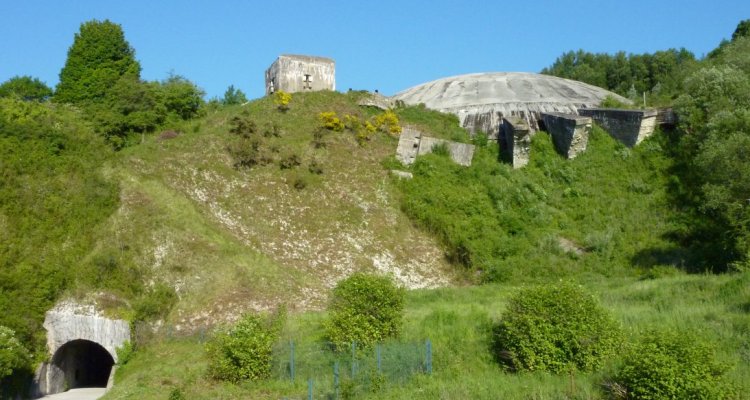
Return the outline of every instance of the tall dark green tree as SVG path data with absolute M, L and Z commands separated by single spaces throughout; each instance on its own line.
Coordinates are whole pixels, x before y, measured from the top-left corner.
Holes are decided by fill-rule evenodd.
M 23 100 L 30 101 L 43 101 L 52 96 L 52 89 L 39 79 L 28 76 L 16 76 L 1 84 L 0 85 L 0 97 L 6 97 L 15 96 Z
M 231 84 L 227 89 L 221 102 L 225 105 L 233 105 L 242 104 L 248 101 L 248 100 L 245 94 L 242 90 L 236 88 Z
M 141 67 L 135 56 L 134 50 L 125 39 L 124 33 L 120 25 L 107 20 L 102 21 L 92 20 L 82 24 L 79 32 L 75 36 L 74 41 L 68 52 L 68 56 L 65 65 L 60 73 L 60 81 L 56 89 L 55 100 L 59 102 L 65 102 L 77 104 L 84 104 L 103 100 L 106 96 L 108 91 L 124 76 L 129 76 L 139 80 Z

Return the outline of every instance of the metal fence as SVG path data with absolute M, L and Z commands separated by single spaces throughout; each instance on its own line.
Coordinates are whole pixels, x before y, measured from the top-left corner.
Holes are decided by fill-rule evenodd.
M 350 398 L 359 393 L 368 392 L 375 393 L 390 386 L 404 384 L 416 374 L 432 374 L 432 348 L 431 341 L 422 342 L 387 342 L 376 345 L 371 348 L 360 348 L 354 342 L 344 351 L 335 351 L 329 343 L 310 343 L 300 344 L 293 341 L 278 344 L 274 350 L 272 378 L 283 380 L 288 380 L 297 384 L 302 382 L 307 384 L 307 393 L 287 399 L 314 398 L 343 399 Z
M 289 400 L 314 399 L 345 399 L 358 397 L 361 393 L 375 393 L 386 388 L 404 384 L 417 374 L 432 374 L 433 354 L 431 341 L 417 342 L 387 341 L 368 348 L 363 348 L 356 343 L 352 343 L 344 350 L 335 350 L 331 343 L 323 342 L 301 342 L 286 339 L 275 344 L 273 351 L 271 379 L 289 384 L 284 392 L 296 394 L 284 397 Z M 187 332 L 167 326 L 160 327 L 156 333 L 152 327 L 135 325 L 133 340 L 140 345 L 145 345 L 150 342 L 164 340 L 190 340 L 204 343 L 211 335 L 211 330 L 200 329 Z

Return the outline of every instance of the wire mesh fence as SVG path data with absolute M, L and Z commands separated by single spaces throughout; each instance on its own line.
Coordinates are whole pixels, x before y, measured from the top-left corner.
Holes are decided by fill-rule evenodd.
M 283 383 L 290 395 L 281 398 L 288 399 L 342 399 L 355 398 L 362 393 L 375 393 L 386 388 L 404 384 L 417 374 L 432 374 L 432 344 L 430 340 L 419 342 L 389 341 L 365 348 L 353 342 L 345 348 L 336 349 L 331 343 L 288 340 L 278 341 L 273 349 L 272 366 L 270 379 Z M 204 343 L 210 339 L 212 331 L 204 328 L 186 331 L 167 326 L 162 326 L 155 330 L 153 326 L 135 325 L 133 340 L 139 345 L 146 345 L 154 341 L 173 340 L 186 340 Z
M 335 350 L 330 343 L 296 343 L 292 341 L 277 344 L 274 350 L 274 362 L 272 375 L 276 379 L 307 383 L 307 396 L 287 398 L 328 398 L 332 399 L 347 398 L 362 392 L 376 392 L 389 386 L 404 384 L 416 374 L 430 374 L 432 370 L 432 343 L 428 340 L 424 342 L 388 342 L 379 344 L 369 348 L 361 348 L 355 343 L 351 343 L 348 348 Z

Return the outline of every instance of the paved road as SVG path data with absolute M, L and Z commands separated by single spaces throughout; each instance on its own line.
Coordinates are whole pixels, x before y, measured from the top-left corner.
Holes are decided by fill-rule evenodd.
M 98 399 L 104 395 L 106 391 L 106 388 L 79 388 L 77 389 L 72 389 L 66 392 L 46 396 L 41 399 L 43 400 L 94 400 Z

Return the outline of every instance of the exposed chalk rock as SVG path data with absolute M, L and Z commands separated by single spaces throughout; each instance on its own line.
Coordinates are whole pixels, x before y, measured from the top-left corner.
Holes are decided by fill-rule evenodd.
M 570 114 L 554 113 L 542 113 L 542 120 L 547 131 L 551 136 L 554 144 L 558 152 L 568 159 L 573 159 L 580 153 L 586 150 L 587 145 L 590 132 L 592 128 L 592 118 Z
M 393 176 L 403 179 L 412 179 L 414 175 L 410 172 L 398 170 L 390 170 L 390 174 Z
M 393 96 L 393 100 L 400 100 L 409 105 L 424 103 L 427 108 L 457 115 L 461 125 L 472 133 L 479 131 L 486 132 L 490 140 L 497 140 L 503 117 L 517 117 L 525 120 L 531 130 L 537 130 L 541 114 L 554 112 L 576 114 L 579 108 L 598 106 L 605 97 L 610 96 L 629 105 L 629 100 L 607 90 L 581 82 L 545 75 L 528 73 L 498 72 L 490 73 L 469 74 L 440 79 L 407 89 Z
M 583 108 L 578 111 L 580 115 L 590 117 L 613 137 L 624 144 L 629 147 L 633 147 L 651 135 L 655 129 L 657 118 L 657 110 L 646 110 L 611 109 L 601 108 Z

